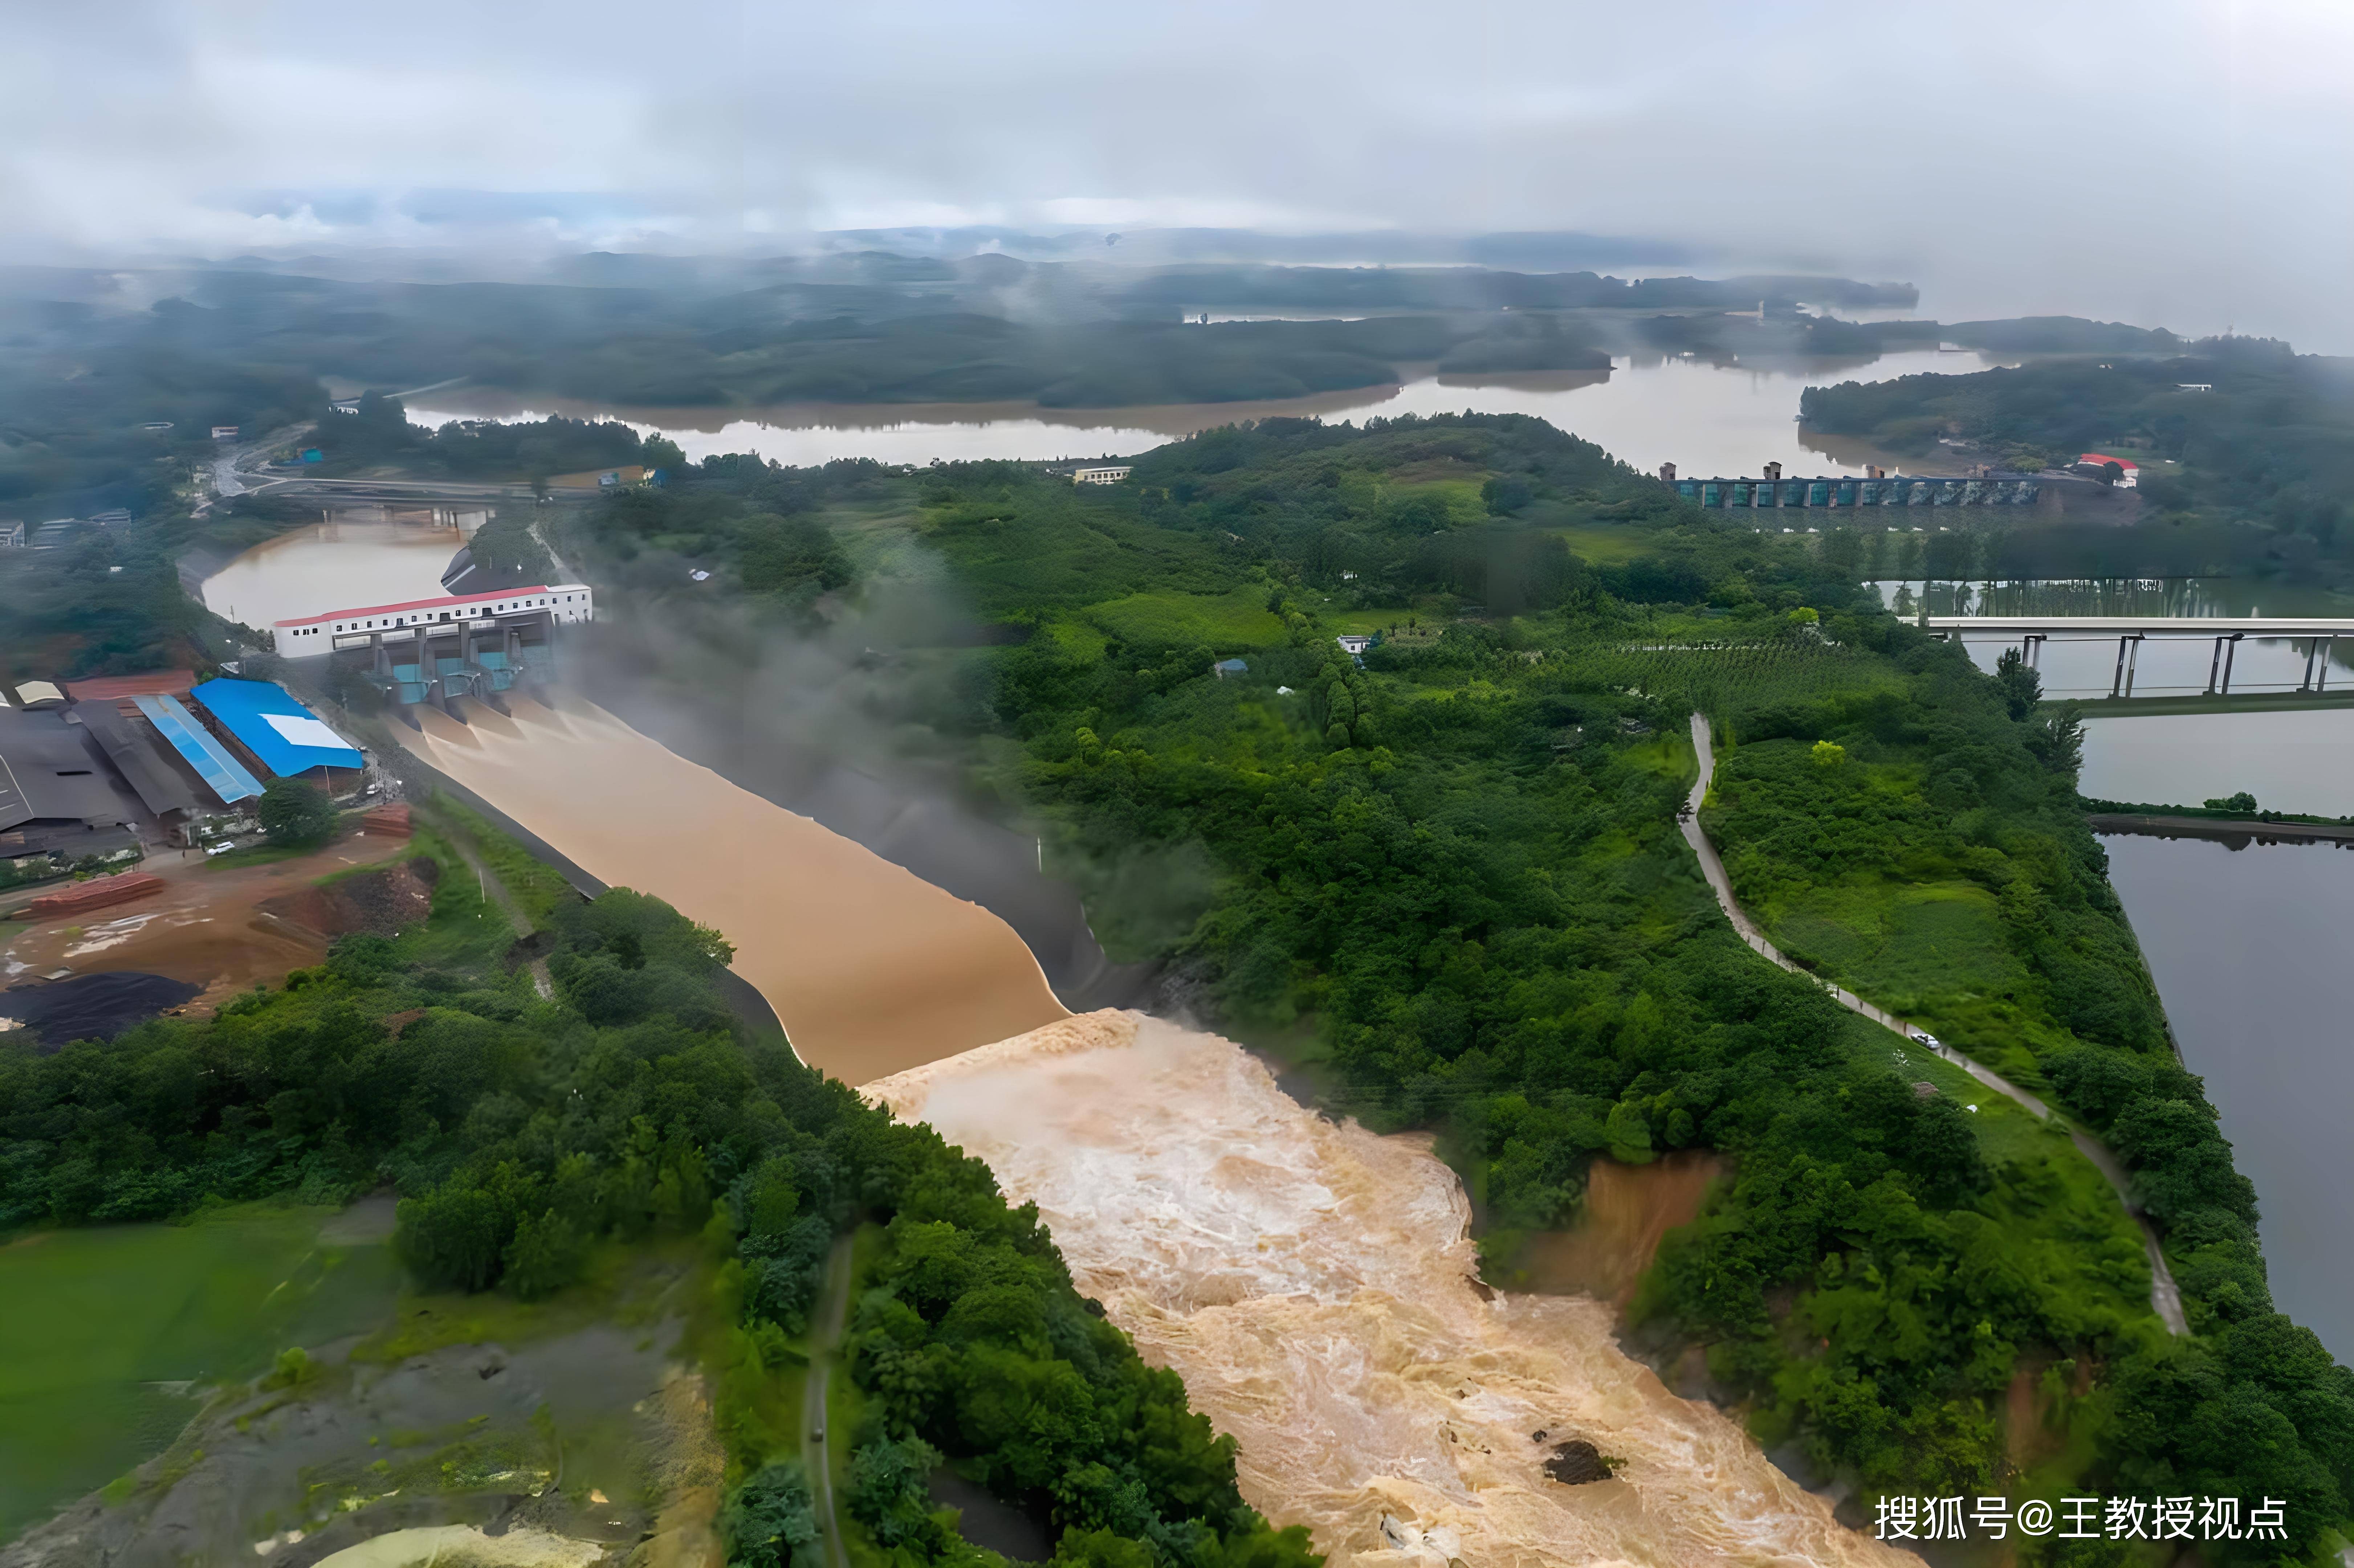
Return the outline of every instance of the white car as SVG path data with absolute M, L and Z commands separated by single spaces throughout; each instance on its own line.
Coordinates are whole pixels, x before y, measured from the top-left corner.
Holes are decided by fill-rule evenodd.
M 1914 1038 L 1922 1044 L 1935 1052 L 1943 1049 L 1941 1041 L 1935 1035 L 1924 1032 L 1916 1032 Z
M 239 847 L 234 841 L 224 840 L 207 846 L 206 853 L 208 857 L 220 855 L 230 852 Z

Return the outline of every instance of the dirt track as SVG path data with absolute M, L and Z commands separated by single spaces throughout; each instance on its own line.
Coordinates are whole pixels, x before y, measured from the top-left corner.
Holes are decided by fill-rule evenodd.
M 405 853 L 408 841 L 387 836 L 353 836 L 312 853 L 264 865 L 226 868 L 168 852 L 143 867 L 167 879 L 167 888 L 155 897 L 84 916 L 38 923 L 15 932 L 0 953 L 0 979 L 10 984 L 64 967 L 79 974 L 133 970 L 167 976 L 203 987 L 185 1011 L 207 1015 L 226 1000 L 259 981 L 275 984 L 292 970 L 322 961 L 334 930 L 334 904 L 312 885 L 321 877 Z

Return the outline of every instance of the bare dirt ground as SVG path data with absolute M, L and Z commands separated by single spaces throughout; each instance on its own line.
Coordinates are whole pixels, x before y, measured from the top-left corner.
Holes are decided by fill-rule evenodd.
M 319 878 L 405 854 L 408 841 L 388 836 L 354 835 L 302 856 L 258 866 L 224 867 L 206 863 L 200 853 L 167 852 L 153 857 L 141 868 L 164 877 L 168 885 L 159 895 L 82 916 L 10 928 L 0 954 L 0 981 L 12 984 L 63 968 L 79 974 L 127 971 L 160 974 L 204 988 L 182 1011 L 191 1015 L 207 1016 L 226 1000 L 259 981 L 276 984 L 291 970 L 321 962 L 334 934 L 361 927 L 341 906 L 413 903 L 406 896 L 380 899 L 313 887 Z

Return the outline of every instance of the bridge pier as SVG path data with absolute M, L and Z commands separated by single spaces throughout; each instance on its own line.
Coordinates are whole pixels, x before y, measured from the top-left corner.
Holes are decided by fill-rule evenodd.
M 2115 673 L 2113 677 L 2112 697 L 2130 696 L 2141 635 L 2131 633 L 2121 636 Z
M 2329 655 L 2334 644 L 2335 637 L 2313 639 L 2309 645 L 2300 692 L 2326 690 Z
M 2245 634 L 2236 632 L 2218 637 L 2214 661 L 2211 662 L 2210 694 L 2227 695 L 2236 654 L 2236 646 Z M 2218 667 L 2221 673 L 2220 685 L 2217 679 Z

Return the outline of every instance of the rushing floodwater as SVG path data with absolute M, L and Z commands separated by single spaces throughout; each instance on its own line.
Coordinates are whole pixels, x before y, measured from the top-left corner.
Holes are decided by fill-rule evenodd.
M 1616 1345 L 1611 1309 L 1594 1300 L 1481 1291 L 1463 1188 L 1422 1137 L 1384 1138 L 1316 1116 L 1284 1095 L 1264 1066 L 1229 1042 L 1130 1013 L 1097 1012 L 867 1086 L 867 1094 L 988 1161 L 1013 1202 L 1036 1201 L 1082 1292 L 1097 1298 L 1149 1361 L 1178 1371 L 1195 1406 L 1236 1439 L 1244 1497 L 1278 1524 L 1305 1524 L 1336 1568 L 1358 1562 L 1442 1568 L 1454 1560 L 1496 1568 L 1584 1563 L 1644 1566 L 1892 1564 L 1915 1561 L 1841 1527 L 1828 1507 L 1770 1464 L 1736 1422 L 1709 1404 L 1679 1399 Z M 1579 1438 L 1626 1462 L 1614 1479 L 1573 1488 L 1542 1471 L 1553 1445 Z
M 2354 927 L 2354 853 L 2328 846 L 2287 843 L 2235 850 L 2216 842 L 2105 835 L 2115 884 L 2151 967 L 2186 1064 L 2203 1077 L 2240 1168 L 2257 1186 L 2270 1283 L 2278 1308 L 2314 1330 L 2339 1360 L 2354 1363 L 2354 1248 L 2348 1247 L 2345 1190 L 2346 1119 L 2354 1094 L 2354 980 L 2345 959 L 2346 933 Z
M 1784 360 L 1720 366 L 1700 359 L 1614 360 L 1612 371 L 1481 377 L 1424 376 L 1400 386 L 1348 391 L 1294 400 L 1104 409 L 1043 409 L 1028 404 L 807 405 L 756 409 L 646 409 L 466 387 L 438 393 L 408 410 L 413 422 L 434 425 L 456 418 L 536 418 L 550 413 L 625 419 L 642 432 L 675 440 L 689 459 L 746 450 L 792 466 L 854 457 L 921 465 L 941 458 L 1038 460 L 1141 452 L 1175 437 L 1246 418 L 1311 414 L 1331 421 L 1465 411 L 1535 414 L 1646 471 L 1674 461 L 1687 475 L 1753 473 L 1778 460 L 1794 473 L 1861 470 L 1866 462 L 1893 461 L 1852 440 L 1808 434 L 1796 422 L 1800 393 L 1807 386 L 1886 379 L 1920 373 L 1967 373 L 2001 363 L 1977 353 L 1894 353 L 1869 361 Z
M 602 880 L 657 894 L 738 943 L 737 968 L 769 999 L 807 1060 L 879 1094 L 989 1160 L 1014 1198 L 1038 1201 L 1076 1274 L 1151 1359 L 1181 1372 L 1197 1405 L 1239 1439 L 1246 1495 L 1278 1521 L 1308 1523 L 1336 1563 L 1866 1563 L 1898 1560 L 1838 1523 L 1714 1408 L 1677 1399 L 1614 1344 L 1610 1308 L 1592 1299 L 1479 1295 L 1461 1187 L 1425 1145 L 1316 1118 L 1228 1043 L 1118 1014 L 1067 1020 L 1020 939 L 997 917 L 673 754 L 595 706 L 573 700 L 461 727 L 431 715 L 418 747 L 432 762 Z M 2350 989 L 2333 950 L 2354 906 L 2345 852 L 2110 838 L 2115 877 L 2192 1069 L 2203 1075 L 2261 1199 L 2276 1296 L 2342 1355 L 2354 1345 L 2354 1273 L 2335 1198 L 2338 1114 L 2354 1082 L 2343 1026 Z M 2281 809 L 2354 812 L 2354 712 L 2105 718 L 2091 723 L 2084 789 L 2107 798 L 2185 802 L 2244 789 Z M 217 577 L 257 593 L 394 599 L 379 549 L 437 577 L 451 536 L 414 528 L 389 541 L 348 524 L 262 546 Z M 1544 1479 L 1535 1432 L 1584 1438 L 1631 1461 L 1620 1479 L 1571 1489 Z M 2178 614 L 2320 609 L 2321 606 L 2160 587 Z M 2051 643 L 2042 662 L 2050 688 L 2107 687 L 2077 643 Z M 2273 683 L 2303 649 L 2243 643 L 2234 689 Z M 2146 647 L 2137 690 L 2176 678 Z M 1990 666 L 2000 646 L 1986 640 L 1971 652 Z

